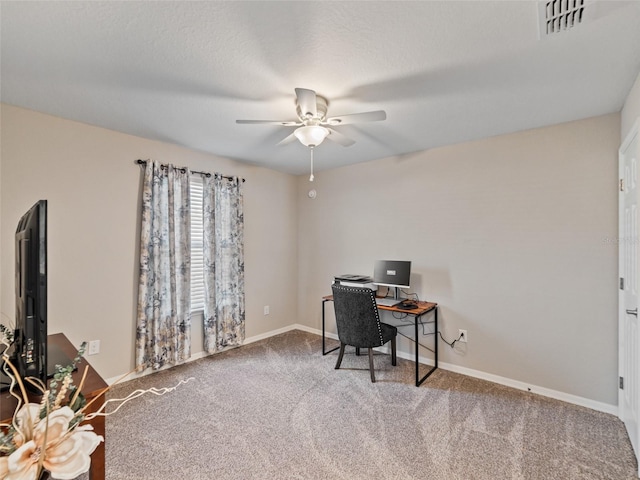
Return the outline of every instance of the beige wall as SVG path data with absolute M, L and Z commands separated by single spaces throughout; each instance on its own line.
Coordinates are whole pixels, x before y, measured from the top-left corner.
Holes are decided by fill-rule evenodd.
M 626 100 L 621 113 L 621 141 L 624 141 L 637 119 L 640 118 L 640 72 Z
M 443 362 L 610 404 L 617 405 L 617 289 L 617 247 L 614 240 L 617 234 L 617 151 L 620 141 L 620 115 L 610 115 L 522 132 L 318 173 L 313 186 L 303 177 L 298 178 L 299 223 L 299 318 L 311 327 L 321 328 L 320 297 L 329 293 L 332 275 L 346 273 L 372 274 L 374 259 L 405 259 L 412 261 L 412 290 L 423 299 L 439 302 L 444 337 L 452 341 L 460 328 L 468 330 L 469 344 L 454 351 L 440 343 Z M 306 196 L 311 185 L 318 191 L 315 201 Z M 404 340 L 399 348 L 407 351 L 412 347 Z
M 178 147 L 89 126 L 2 104 L 0 230 L 1 253 L 1 308 L 3 321 L 13 317 L 13 233 L 19 216 L 41 197 L 49 199 L 49 312 L 51 331 L 65 331 L 76 345 L 83 340 L 102 339 L 102 353 L 89 359 L 107 379 L 133 367 L 137 255 L 137 233 L 140 171 L 133 160 L 148 157 L 201 169 L 245 176 L 245 249 L 247 305 L 247 336 L 256 336 L 297 322 L 320 329 L 320 297 L 330 292 L 330 281 L 335 273 L 371 273 L 374 259 L 405 258 L 413 261 L 412 291 L 441 305 L 442 334 L 452 340 L 460 327 L 468 330 L 469 344 L 453 351 L 441 343 L 441 361 L 613 405 L 617 404 L 616 284 L 617 248 L 613 240 L 617 234 L 617 151 L 620 141 L 620 116 L 615 114 L 316 173 L 314 185 L 303 175 L 297 178 Z M 194 329 L 194 353 L 200 350 L 201 330 Z M 319 192 L 315 201 L 306 196 L 311 186 Z M 270 304 L 271 316 L 263 316 L 262 306 Z M 403 340 L 399 347 L 407 353 L 412 347 Z
M 82 124 L 3 104 L 1 112 L 1 245 L 1 306 L 3 324 L 14 317 L 14 259 L 13 236 L 19 217 L 40 198 L 49 200 L 48 253 L 49 332 L 66 332 L 74 345 L 86 340 L 101 339 L 101 353 L 88 359 L 106 379 L 130 370 L 134 363 L 134 343 L 140 180 L 140 168 L 132 163 L 139 158 L 152 158 L 207 171 L 217 171 L 246 178 L 245 192 L 246 335 L 250 337 L 290 325 L 296 304 L 297 275 L 296 260 L 296 177 L 250 166 L 172 145 L 140 138 Z M 195 318 L 193 353 L 201 351 L 201 327 Z M 263 305 L 270 305 L 270 316 L 263 316 Z

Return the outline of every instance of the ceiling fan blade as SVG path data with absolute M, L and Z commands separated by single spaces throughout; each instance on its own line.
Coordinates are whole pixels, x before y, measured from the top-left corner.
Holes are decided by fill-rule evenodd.
M 355 141 L 336 131 L 328 127 L 330 133 L 326 138 L 337 143 L 346 147 L 353 145 Z
M 279 147 L 279 145 L 283 145 L 291 143 L 297 139 L 294 134 L 295 133 L 293 133 L 286 137 L 277 144 Z
M 360 122 L 368 122 L 386 120 L 386 112 L 382 110 L 378 110 L 380 111 L 375 111 L 351 114 L 333 117 L 328 118 L 323 124 L 334 125 L 339 125 L 350 124 Z
M 309 116 L 314 119 L 317 115 L 317 106 L 316 93 L 315 91 L 301 88 L 295 88 L 297 99 L 297 103 L 299 107 L 300 111 L 300 115 L 302 119 Z
M 286 126 L 299 126 L 303 124 L 295 121 L 287 121 L 265 120 L 236 120 L 236 124 L 266 124 Z

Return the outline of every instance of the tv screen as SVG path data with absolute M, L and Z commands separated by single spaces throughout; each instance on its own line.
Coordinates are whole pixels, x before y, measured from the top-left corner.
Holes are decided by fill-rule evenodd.
M 380 260 L 375 263 L 374 270 L 373 283 L 380 286 L 384 286 L 400 288 L 410 288 L 410 283 L 411 261 Z
M 15 250 L 16 266 L 15 270 L 16 312 L 15 351 L 17 367 L 21 376 L 36 377 L 46 384 L 47 374 L 47 200 L 40 200 L 23 215 L 18 224 L 15 236 Z

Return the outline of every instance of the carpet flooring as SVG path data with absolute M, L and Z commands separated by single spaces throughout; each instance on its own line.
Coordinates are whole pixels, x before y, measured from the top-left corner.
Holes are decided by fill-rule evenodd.
M 334 370 L 337 352 L 322 357 L 319 336 L 296 330 L 114 386 L 107 396 L 117 398 L 139 388 L 171 386 L 186 378 L 194 379 L 162 397 L 148 394 L 127 404 L 106 419 L 106 463 L 108 480 L 178 479 L 385 479 L 420 480 L 441 479 L 606 479 L 623 480 L 636 478 L 637 464 L 623 424 L 614 416 L 439 369 L 419 389 L 413 385 L 413 363 L 399 358 L 397 367 L 392 367 L 388 355 L 375 354 L 377 384 L 370 383 L 367 354 L 357 356 L 348 348 L 340 370 Z

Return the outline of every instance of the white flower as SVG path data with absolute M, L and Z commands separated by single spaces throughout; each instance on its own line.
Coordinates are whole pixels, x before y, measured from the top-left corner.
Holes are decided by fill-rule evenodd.
M 6 456 L 1 456 L 0 459 L 0 479 L 4 479 L 3 480 L 7 477 L 9 473 L 8 468 L 8 457 Z
M 53 480 L 71 480 L 88 471 L 91 464 L 90 456 L 104 438 L 94 433 L 91 425 L 77 425 L 79 419 L 90 421 L 99 416 L 104 417 L 116 412 L 123 405 L 131 400 L 147 393 L 162 395 L 193 379 L 181 380 L 175 387 L 158 389 L 136 390 L 124 398 L 106 400 L 99 408 L 90 413 L 86 411 L 91 402 L 75 412 L 68 406 L 60 407 L 66 393 L 72 385 L 71 368 L 61 369 L 58 373 L 65 374 L 60 392 L 54 387 L 49 391 L 42 385 L 37 388 L 42 392 L 43 400 L 41 404 L 28 403 L 28 397 L 23 380 L 7 355 L 2 354 L 1 358 L 12 371 L 11 377 L 15 382 L 11 389 L 12 396 L 18 397 L 14 390 L 16 384 L 20 389 L 24 404 L 14 415 L 11 430 L 6 424 L 2 424 L 2 451 L 0 457 L 0 480 L 36 480 L 42 469 L 48 471 Z M 85 375 L 82 379 L 70 401 L 74 403 L 84 383 Z M 103 413 L 109 403 L 119 405 L 109 413 Z M 48 412 L 46 418 L 40 419 L 41 408 L 46 408 Z M 7 345 L 0 336 L 0 344 Z M 6 451 L 12 451 L 11 455 L 6 455 Z M 34 385 L 39 386 L 38 382 L 32 381 Z M 78 356 L 73 363 L 80 361 Z
M 39 421 L 35 426 L 32 437 L 6 458 L 6 462 L 0 461 L 0 474 L 4 473 L 3 468 L 7 471 L 6 480 L 26 480 L 35 479 L 38 471 L 38 463 L 42 459 L 43 468 L 49 471 L 53 479 L 67 480 L 75 478 L 89 469 L 90 465 L 90 455 L 104 438 L 90 431 L 94 428 L 89 425 L 78 426 L 69 431 L 69 424 L 73 419 L 75 415 L 72 409 L 65 406 L 52 412 L 45 418 Z M 29 435 L 25 432 L 26 440 Z

